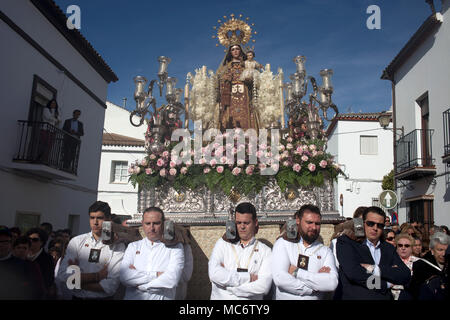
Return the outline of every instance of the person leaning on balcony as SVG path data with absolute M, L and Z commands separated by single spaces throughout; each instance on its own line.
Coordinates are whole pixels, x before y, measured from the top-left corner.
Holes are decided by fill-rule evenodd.
M 48 158 L 51 153 L 54 142 L 55 134 L 55 126 L 57 129 L 60 123 L 58 105 L 56 99 L 51 99 L 43 110 L 42 116 L 42 120 L 43 124 L 40 125 L 40 136 L 38 152 L 38 160 L 45 162 L 47 162 Z
M 62 260 L 58 272 L 57 280 L 62 282 L 58 285 L 65 286 L 72 292 L 72 300 L 112 300 L 114 295 L 118 289 L 120 284 L 119 274 L 120 272 L 120 266 L 125 250 L 125 245 L 121 243 L 104 244 L 102 240 L 102 228 L 104 221 L 109 221 L 111 214 L 111 209 L 107 202 L 96 201 L 88 209 L 91 232 L 79 235 L 71 239 L 67 247 L 64 258 Z M 81 289 L 68 287 L 68 280 L 74 271 L 67 270 L 71 265 L 73 269 L 77 265 L 81 273 L 80 278 Z
M 75 159 L 78 142 L 73 136 L 76 136 L 79 140 L 84 134 L 84 130 L 83 123 L 77 119 L 82 115 L 80 110 L 77 109 L 73 111 L 73 117 L 64 121 L 63 130 L 71 135 L 64 135 L 63 154 L 63 166 L 65 169 L 69 169 Z

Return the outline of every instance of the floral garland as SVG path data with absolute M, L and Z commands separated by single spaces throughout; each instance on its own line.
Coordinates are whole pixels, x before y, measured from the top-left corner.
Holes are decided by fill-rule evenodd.
M 323 185 L 326 179 L 335 180 L 341 171 L 338 165 L 333 161 L 333 157 L 325 151 L 326 139 L 318 140 L 294 139 L 290 136 L 282 138 L 278 147 L 280 154 L 272 155 L 270 146 L 260 145 L 258 151 L 251 149 L 250 145 L 227 145 L 234 157 L 237 153 L 246 150 L 246 160 L 228 161 L 224 154 L 225 148 L 217 144 L 212 144 L 213 148 L 210 152 L 213 157 L 208 164 L 203 156 L 195 165 L 191 158 L 196 154 L 192 150 L 190 155 L 183 151 L 179 155 L 171 154 L 172 150 L 177 143 L 165 143 L 166 150 L 159 155 L 150 154 L 140 161 L 137 161 L 129 167 L 130 181 L 134 187 L 138 184 L 140 188 L 152 188 L 170 184 L 177 192 L 188 189 L 193 190 L 206 186 L 211 191 L 222 191 L 228 196 L 233 190 L 246 196 L 252 192 L 257 193 L 274 177 L 282 192 L 291 186 L 298 187 L 310 187 Z M 264 161 L 257 164 L 250 164 L 250 155 L 255 155 L 260 160 L 270 157 L 276 160 L 272 163 Z M 261 172 L 269 166 L 277 173 L 273 175 L 262 175 Z M 210 150 L 203 146 L 199 152 L 205 153 Z M 182 161 L 180 157 L 192 156 L 186 161 Z M 226 137 L 226 133 L 220 137 Z

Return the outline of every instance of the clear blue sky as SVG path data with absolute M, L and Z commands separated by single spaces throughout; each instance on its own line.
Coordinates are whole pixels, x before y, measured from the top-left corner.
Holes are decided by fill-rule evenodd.
M 391 82 L 380 79 L 383 70 L 431 13 L 429 6 L 422 0 L 242 0 L 217 0 L 165 1 L 143 0 L 117 1 L 97 0 L 55 0 L 64 12 L 69 5 L 76 4 L 81 8 L 81 32 L 91 43 L 117 75 L 120 80 L 108 86 L 108 100 L 122 106 L 122 98 L 127 97 L 127 109 L 134 108 L 134 76 L 141 75 L 154 80 L 158 68 L 157 57 L 163 55 L 170 57 L 169 75 L 178 78 L 177 87 L 184 88 L 186 73 L 205 65 L 210 69 L 216 70 L 224 54 L 222 46 L 216 47 L 217 40 L 211 38 L 215 33 L 212 27 L 218 25 L 217 20 L 234 13 L 249 18 L 258 34 L 254 36 L 256 60 L 263 64 L 270 63 L 273 71 L 280 67 L 284 70 L 285 78 L 296 70 L 292 58 L 299 54 L 307 56 L 306 71 L 320 82 L 319 70 L 331 67 L 334 71 L 333 82 L 335 90 L 333 98 L 341 113 L 348 112 L 350 107 L 353 112 L 373 112 L 387 110 L 391 104 Z M 366 12 L 367 7 L 374 4 L 381 8 L 381 30 L 368 30 L 365 22 L 369 16 Z M 438 9 L 441 1 L 435 1 Z

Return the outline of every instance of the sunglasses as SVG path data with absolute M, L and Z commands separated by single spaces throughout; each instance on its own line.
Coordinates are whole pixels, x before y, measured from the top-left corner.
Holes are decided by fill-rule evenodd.
M 37 242 L 40 241 L 40 238 L 30 238 L 32 237 L 28 238 L 33 242 Z
M 400 248 L 406 247 L 404 248 L 408 248 L 412 245 L 408 244 L 398 244 L 396 245 Z
M 387 237 L 386 240 L 391 241 L 395 240 L 394 239 L 394 237 Z
M 372 221 L 367 221 L 365 222 L 368 227 L 372 227 L 376 225 L 377 225 L 378 229 L 384 229 L 385 226 L 384 223 L 376 223 Z

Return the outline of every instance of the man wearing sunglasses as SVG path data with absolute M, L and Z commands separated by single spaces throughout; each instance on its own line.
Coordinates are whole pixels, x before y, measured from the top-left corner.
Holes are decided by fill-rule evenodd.
M 365 238 L 362 242 L 358 242 L 345 235 L 338 238 L 336 247 L 338 260 L 340 265 L 339 270 L 339 285 L 341 292 L 340 298 L 344 300 L 392 300 L 392 295 L 390 289 L 394 284 L 399 285 L 406 285 L 409 281 L 411 276 L 410 271 L 397 254 L 395 247 L 381 240 L 381 236 L 385 225 L 385 213 L 381 208 L 373 206 L 365 209 L 363 215 Z

